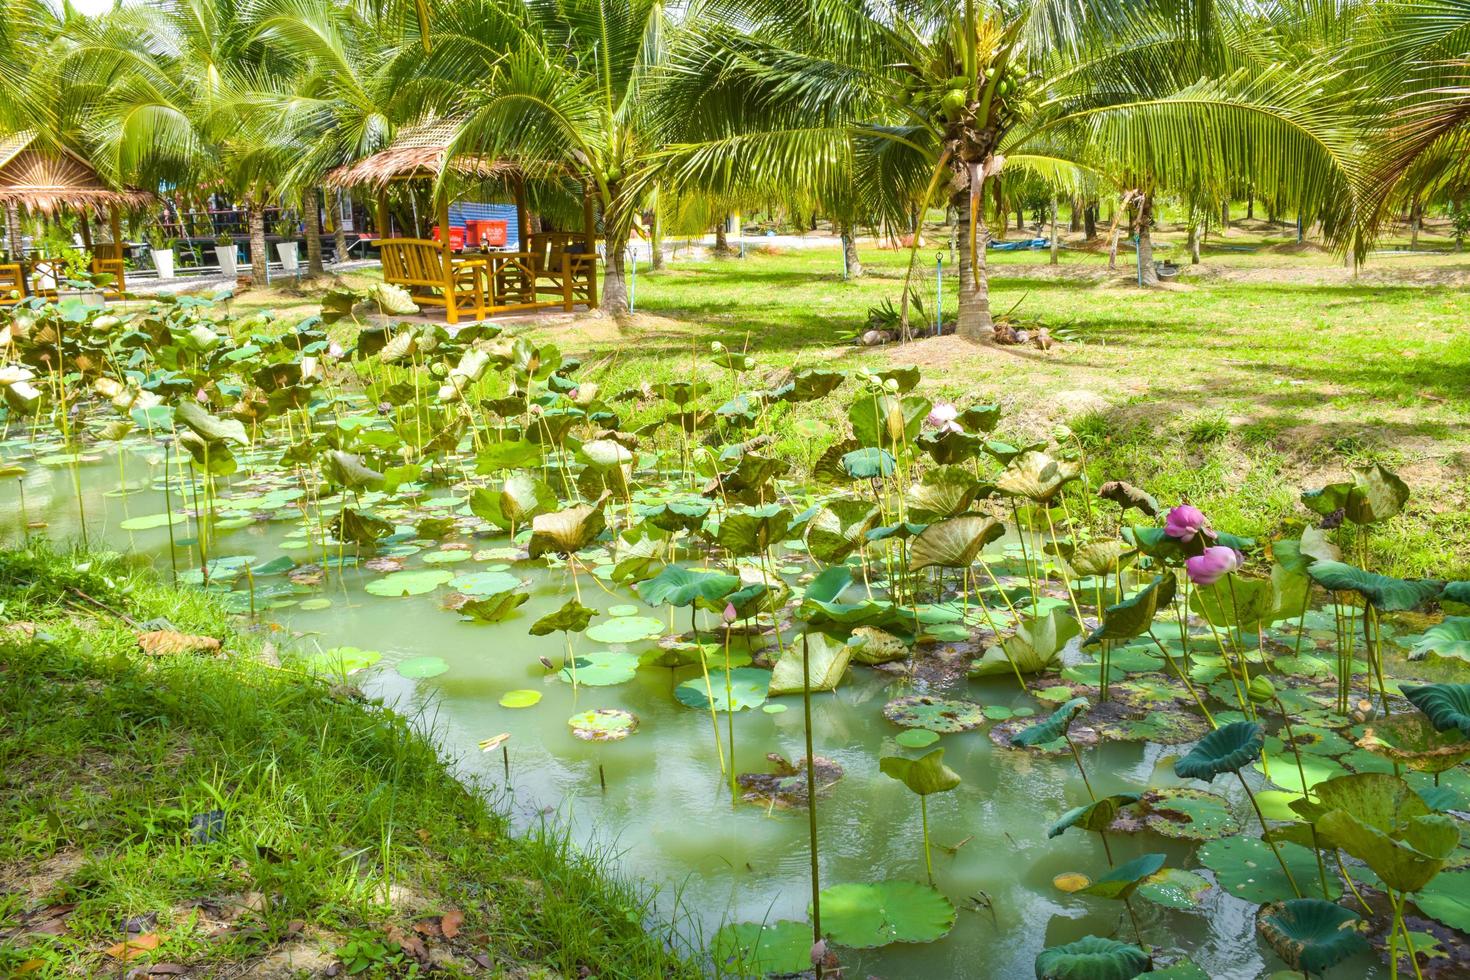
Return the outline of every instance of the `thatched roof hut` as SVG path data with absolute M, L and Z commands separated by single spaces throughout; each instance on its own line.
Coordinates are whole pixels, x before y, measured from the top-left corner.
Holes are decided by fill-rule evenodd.
M 403 129 L 388 147 L 353 163 L 340 166 L 328 172 L 326 182 L 328 186 L 343 190 L 361 187 L 380 190 L 393 182 L 411 180 L 436 180 L 445 169 L 448 150 L 459 124 L 452 120 L 435 120 Z M 514 164 L 461 154 L 449 162 L 448 171 L 471 180 L 487 180 L 519 177 L 521 171 Z
M 54 150 L 39 144 L 37 134 L 31 130 L 0 137 L 0 205 L 18 205 L 33 213 L 52 215 L 63 209 L 100 212 L 105 209 L 140 207 L 150 202 L 154 195 L 135 189 L 115 189 L 106 183 L 91 164 L 74 152 L 65 148 Z

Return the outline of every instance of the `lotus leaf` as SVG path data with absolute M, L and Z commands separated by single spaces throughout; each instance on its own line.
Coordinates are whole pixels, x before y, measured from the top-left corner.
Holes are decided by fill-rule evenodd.
M 554 632 L 582 632 L 586 630 L 593 616 L 598 615 L 597 611 L 584 606 L 574 598 L 555 611 L 539 618 L 529 629 L 530 635 L 536 636 L 547 635 Z
M 1116 574 L 1131 564 L 1136 556 L 1136 550 L 1127 542 L 1115 539 L 1090 542 L 1077 549 L 1068 559 L 1068 563 L 1078 576 L 1104 576 Z
M 654 638 L 662 635 L 666 627 L 662 621 L 653 617 L 643 616 L 615 616 L 591 627 L 585 632 L 588 638 L 600 643 L 626 644 Z
M 1242 721 L 1225 725 L 1206 735 L 1188 754 L 1176 761 L 1174 771 L 1179 778 L 1193 778 L 1208 782 L 1224 772 L 1236 772 L 1261 756 L 1264 744 L 1264 731 L 1259 724 Z
M 1440 733 L 1424 715 L 1417 714 L 1397 714 L 1373 723 L 1358 742 L 1359 746 L 1418 772 L 1437 773 L 1450 770 L 1470 757 L 1470 743 L 1457 727 Z
M 1141 489 L 1123 481 L 1109 481 L 1100 486 L 1097 492 L 1098 497 L 1116 503 L 1125 511 L 1131 508 L 1136 509 L 1150 517 L 1156 517 L 1160 512 L 1159 505 L 1154 497 Z
M 492 596 L 518 588 L 522 583 L 521 579 L 509 573 L 501 571 L 472 572 L 455 576 L 448 583 L 452 589 L 470 596 L 481 597 Z
M 1047 833 L 1048 838 L 1054 838 L 1061 835 L 1068 829 L 1076 827 L 1089 831 L 1098 832 L 1106 831 L 1116 818 L 1119 811 L 1125 806 L 1137 803 L 1141 797 L 1138 793 L 1122 793 L 1102 798 L 1088 804 L 1074 808 L 1064 813 L 1052 824 Z
M 740 586 L 740 579 L 736 576 L 709 570 L 691 569 L 676 565 L 668 565 L 655 577 L 638 584 L 636 590 L 643 601 L 651 605 L 691 606 L 701 599 L 710 602 L 723 598 Z
M 1390 832 L 1385 832 L 1344 809 L 1331 809 L 1314 822 L 1318 832 L 1343 851 L 1363 861 L 1390 887 L 1403 892 L 1418 891 L 1437 874 L 1460 841 L 1459 830 L 1453 818 L 1443 814 L 1412 816 Z
M 949 900 L 932 887 L 905 881 L 839 884 L 821 891 L 822 925 L 834 943 L 855 948 L 873 948 L 896 942 L 929 943 L 946 935 L 955 923 L 956 912 Z
M 349 646 L 342 646 L 323 651 L 306 658 L 306 667 L 313 672 L 334 675 L 346 675 L 372 666 L 380 661 L 382 655 L 376 651 L 365 650 Z
M 1416 893 L 1412 899 L 1422 912 L 1440 922 L 1464 933 L 1470 933 L 1470 871 L 1465 870 L 1443 871 Z
M 624 652 L 600 651 L 577 655 L 573 660 L 573 665 L 562 669 L 561 676 L 565 681 L 592 686 L 612 686 L 632 680 L 639 665 L 639 658 L 636 654 Z
M 843 473 L 853 479 L 882 479 L 890 476 L 896 471 L 896 461 L 893 455 L 885 449 L 874 447 L 863 447 L 843 454 L 837 462 Z
M 372 489 L 380 489 L 384 483 L 384 475 L 368 467 L 358 455 L 337 450 L 329 450 L 322 457 L 322 475 L 329 484 L 351 490 Z
M 1035 747 L 1059 740 L 1066 736 L 1069 728 L 1073 721 L 1090 707 L 1090 703 L 1085 697 L 1076 697 L 1067 701 L 1044 720 L 1027 728 L 1013 736 L 1011 744 L 1026 747 Z
M 1457 730 L 1470 737 L 1470 684 L 1455 684 L 1441 683 L 1421 686 L 1404 685 L 1400 688 L 1404 696 L 1427 717 L 1437 731 Z
M 910 516 L 921 521 L 931 521 L 958 516 L 966 512 L 982 488 L 971 472 L 961 467 L 951 466 L 941 466 L 926 472 L 922 483 L 910 486 L 906 494 Z
M 1105 898 L 1121 900 L 1130 897 L 1142 882 L 1160 870 L 1166 859 L 1166 855 L 1158 853 L 1144 855 L 1116 867 L 1095 880 L 1092 884 L 1080 890 L 1079 894 L 1086 894 Z
M 697 677 L 682 682 L 675 689 L 675 698 L 687 707 L 708 711 L 712 701 L 716 711 L 742 710 L 759 707 L 767 700 L 773 676 L 771 671 L 749 667 L 730 669 L 728 676 L 730 691 L 727 699 L 726 684 L 726 673 L 723 668 L 709 671 L 707 693 L 705 678 Z
M 1276 952 L 1288 965 L 1309 975 L 1323 972 L 1346 959 L 1367 951 L 1370 945 L 1356 927 L 1361 920 L 1357 913 L 1341 906 L 1318 898 L 1304 898 L 1272 903 L 1261 908 L 1257 916 L 1257 929 Z
M 222 419 L 209 413 L 195 401 L 183 400 L 175 407 L 174 414 L 176 421 L 182 423 L 208 442 L 234 442 L 243 446 L 249 446 L 250 442 L 242 422 L 237 419 Z
M 539 444 L 515 439 L 507 439 L 491 443 L 478 453 L 476 460 L 476 474 L 481 475 L 490 475 L 503 470 L 514 470 L 538 464 L 541 460 L 545 448 Z
M 791 523 L 792 513 L 788 508 L 773 504 L 761 507 L 735 511 L 724 515 L 720 522 L 717 537 L 720 546 L 732 555 L 762 555 L 776 542 L 782 539 Z
M 1232 812 L 1227 799 L 1208 792 L 1181 787 L 1148 792 L 1143 798 L 1144 823 L 1150 829 L 1167 837 L 1200 841 L 1235 835 L 1241 831 L 1241 825 Z
M 1078 478 L 1081 474 L 1080 466 L 1074 462 L 1057 460 L 1043 452 L 1029 450 L 1010 460 L 995 481 L 997 490 L 1007 496 L 1024 498 L 1036 503 L 1046 504 L 1069 482 Z
M 600 708 L 582 712 L 568 719 L 568 724 L 574 737 L 584 741 L 603 742 L 618 741 L 626 738 L 637 730 L 639 723 L 637 717 L 626 710 L 610 708 Z
M 1082 645 L 1087 646 L 1105 640 L 1125 640 L 1140 636 L 1150 631 L 1153 620 L 1160 607 L 1167 606 L 1174 596 L 1176 585 L 1173 574 L 1164 574 L 1156 577 L 1145 587 L 1124 601 L 1107 607 L 1104 611 L 1102 624 L 1088 636 Z
M 1025 674 L 1040 673 L 1050 668 L 1067 644 L 1080 635 L 1081 629 L 1076 620 L 1060 609 L 1053 609 L 1048 613 L 1018 622 L 1014 633 L 987 650 L 981 659 L 972 662 L 970 673 L 973 677 L 1001 676 L 1016 671 Z
M 1137 889 L 1138 895 L 1162 907 L 1184 910 L 1194 910 L 1200 907 L 1202 896 L 1214 885 L 1205 878 L 1193 872 L 1175 868 L 1164 868 L 1148 877 Z
M 1387 612 L 1413 610 L 1438 597 L 1443 589 L 1445 583 L 1434 580 L 1404 580 L 1365 571 L 1344 563 L 1335 561 L 1317 560 L 1308 567 L 1307 572 L 1314 581 L 1332 591 L 1355 591 L 1378 610 Z
M 1215 873 L 1218 884 L 1230 895 L 1256 904 L 1293 898 L 1296 894 L 1268 844 L 1259 838 L 1237 835 L 1201 844 L 1198 853 L 1200 862 Z M 1315 854 L 1312 849 L 1288 842 L 1280 842 L 1276 846 L 1302 894 L 1322 895 L 1323 889 Z M 1327 894 L 1335 898 L 1342 893 L 1341 882 L 1335 874 L 1329 874 L 1326 883 Z
M 557 505 L 557 496 L 546 483 L 522 470 L 507 476 L 500 490 L 494 491 L 487 488 L 478 488 L 470 495 L 469 506 L 473 514 L 503 529 L 512 529 L 538 514 L 546 513 Z
M 434 677 L 444 673 L 448 670 L 448 665 L 441 657 L 428 655 L 410 658 L 399 663 L 395 668 L 400 675 L 406 678 L 418 679 Z
M 906 695 L 889 701 L 883 708 L 884 717 L 893 723 L 908 728 L 921 728 L 944 734 L 972 730 L 982 726 L 986 721 L 982 705 L 971 701 L 939 698 L 931 695 Z
M 1037 955 L 1035 963 L 1036 980 L 1131 980 L 1151 969 L 1152 961 L 1148 954 L 1136 946 L 1096 936 L 1087 936 L 1074 942 L 1046 949 Z
M 909 554 L 909 569 L 916 570 L 933 566 L 955 569 L 967 569 L 972 566 L 983 547 L 1005 535 L 1005 527 L 993 518 L 967 515 L 930 524 L 911 542 Z
M 461 613 L 469 616 L 480 622 L 495 623 L 503 621 L 531 597 L 528 593 L 511 591 L 507 591 L 480 598 L 472 598 L 460 605 L 459 609 Z
M 1302 493 L 1301 498 L 1305 505 L 1320 514 L 1329 515 L 1341 510 L 1347 518 L 1357 524 L 1368 525 L 1381 522 L 1401 512 L 1410 495 L 1408 487 L 1398 476 L 1378 464 L 1354 471 L 1352 481 L 1336 483 Z
M 452 572 L 439 569 L 418 570 L 394 572 L 382 578 L 371 581 L 364 586 L 364 590 L 370 594 L 389 597 L 405 597 L 425 594 L 448 582 L 454 577 Z
M 938 465 L 949 465 L 959 463 L 972 458 L 980 453 L 984 444 L 983 438 L 979 435 L 953 429 L 949 429 L 936 433 L 924 433 L 915 440 L 915 445 L 930 456 Z
M 876 505 L 858 498 L 846 498 L 830 501 L 812 518 L 806 531 L 805 540 L 810 554 L 819 561 L 830 564 L 844 561 L 867 542 L 866 533 L 877 524 L 881 513 Z
M 1412 648 L 1413 659 L 1418 659 L 1432 653 L 1438 656 L 1470 661 L 1470 617 L 1447 617 L 1440 623 L 1428 628 Z
M 536 558 L 548 553 L 569 555 L 589 546 L 605 529 L 606 521 L 603 509 L 606 495 L 592 503 L 578 505 L 554 512 L 539 514 L 532 519 L 532 534 L 528 547 L 529 557 Z
M 533 689 L 520 689 L 507 692 L 501 696 L 498 703 L 503 707 L 512 708 L 521 708 L 533 706 L 543 698 L 541 692 Z
M 712 505 L 708 500 L 696 499 L 665 502 L 644 512 L 644 520 L 662 530 L 672 532 L 679 530 L 694 531 L 699 529 L 712 509 Z
M 1470 605 L 1470 581 L 1457 581 L 1446 584 L 1442 596 L 1443 600 Z
M 917 749 L 928 747 L 938 741 L 940 737 L 938 733 L 928 729 L 907 729 L 895 737 L 895 742 L 903 747 Z
M 812 929 L 809 924 L 792 921 L 779 921 L 771 923 L 735 923 L 724 926 L 715 934 L 711 946 L 710 954 L 722 976 L 767 976 L 773 974 L 798 974 L 811 968 Z
M 864 447 L 889 448 L 912 444 L 919 434 L 924 420 L 931 411 L 932 405 L 928 399 L 914 395 L 898 397 L 886 394 L 873 395 L 865 394 L 859 396 L 850 409 L 848 415 L 855 439 Z
M 900 756 L 883 757 L 880 761 L 880 770 L 884 774 L 903 783 L 912 792 L 921 796 L 952 790 L 962 783 L 961 777 L 943 763 L 944 748 L 939 748 L 917 759 L 911 759 Z
M 803 693 L 803 660 L 805 659 L 810 692 L 834 690 L 846 673 L 854 648 L 820 633 L 804 634 L 801 644 L 792 644 L 775 664 L 770 676 L 769 692 L 771 697 Z

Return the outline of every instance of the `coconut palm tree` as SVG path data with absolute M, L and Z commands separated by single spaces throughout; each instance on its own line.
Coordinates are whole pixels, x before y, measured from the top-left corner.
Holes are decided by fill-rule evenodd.
M 537 0 L 446 0 L 431 7 L 425 51 L 401 56 L 395 69 L 401 93 L 420 116 L 435 115 L 460 122 L 451 151 L 514 161 L 533 179 L 591 197 L 601 217 L 606 254 L 602 309 L 617 314 L 626 312 L 625 251 L 637 215 L 646 208 L 652 186 L 628 179 L 656 150 L 650 90 L 665 56 L 670 4 L 663 0 Z
M 860 0 L 715 0 L 694 12 L 676 37 L 660 89 L 666 117 L 684 128 L 656 158 L 661 178 L 676 188 L 713 187 L 729 193 L 740 183 L 797 184 L 820 188 L 840 183 L 844 147 L 884 167 L 885 180 L 865 181 L 904 211 L 947 198 L 960 211 L 960 334 L 978 342 L 992 335 L 981 220 L 985 194 L 1007 169 L 1031 172 L 1069 194 L 1091 173 L 1134 193 L 1145 259 L 1153 194 L 1175 182 L 1220 184 L 1230 172 L 1257 172 L 1333 228 L 1351 215 L 1354 146 L 1321 94 L 1329 68 L 1261 65 L 1212 3 L 1087 0 L 970 0 L 960 3 L 919 0 L 879 11 Z M 866 141 L 892 144 L 879 152 L 861 148 Z

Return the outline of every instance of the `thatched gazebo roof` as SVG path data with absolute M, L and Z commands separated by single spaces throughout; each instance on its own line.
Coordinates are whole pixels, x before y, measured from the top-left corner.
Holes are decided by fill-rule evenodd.
M 389 147 L 353 163 L 340 166 L 328 172 L 325 179 L 328 186 L 342 190 L 364 186 L 379 190 L 394 182 L 417 179 L 434 180 L 444 171 L 449 146 L 459 126 L 458 122 L 451 120 L 437 120 L 402 129 Z M 449 162 L 449 169 L 463 177 L 484 180 L 517 176 L 521 171 L 512 163 L 462 155 Z
M 87 161 L 69 149 L 52 150 L 37 144 L 37 133 L 24 131 L 0 138 L 0 205 L 19 205 L 30 211 L 51 215 L 62 209 L 95 210 L 111 207 L 127 208 L 144 206 L 153 199 L 153 195 L 136 189 L 117 190 L 108 185 Z

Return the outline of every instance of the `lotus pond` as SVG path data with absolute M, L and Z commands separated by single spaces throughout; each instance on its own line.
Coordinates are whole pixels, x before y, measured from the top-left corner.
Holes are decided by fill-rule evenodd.
M 603 392 L 595 366 L 482 326 L 459 331 L 386 319 L 399 296 L 333 295 L 319 318 L 282 330 L 263 317 L 232 321 L 212 304 L 181 299 L 118 317 L 67 304 L 23 307 L 7 317 L 2 519 L 12 542 L 36 533 L 148 555 L 162 575 L 217 592 L 254 628 L 273 631 L 284 667 L 349 684 L 432 727 L 466 770 L 503 789 L 519 825 L 563 820 L 582 843 L 617 849 L 622 869 L 660 888 L 649 922 L 731 977 L 819 971 L 890 977 L 1047 977 L 1466 976 L 1470 961 L 1470 854 L 1460 830 L 1470 800 L 1470 686 L 1453 683 L 1470 649 L 1470 584 L 1384 577 L 1366 568 L 1374 526 L 1401 517 L 1410 489 L 1381 467 L 1303 494 L 1303 530 L 1273 542 L 1234 536 L 1182 501 L 1157 502 L 1142 488 L 1094 479 L 1077 444 L 1012 445 L 997 406 L 931 404 L 913 368 L 847 374 L 819 366 L 771 377 L 749 356 L 721 348 L 691 356 L 682 380 Z M 818 416 L 843 420 L 843 436 L 797 463 L 769 452 L 775 438 Z M 187 657 L 191 640 L 156 622 L 176 653 Z

